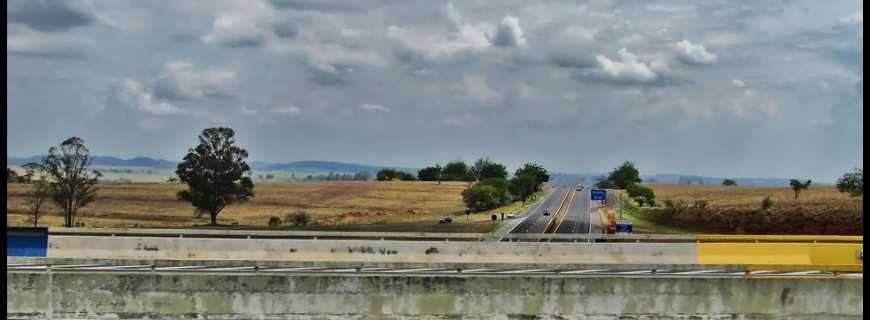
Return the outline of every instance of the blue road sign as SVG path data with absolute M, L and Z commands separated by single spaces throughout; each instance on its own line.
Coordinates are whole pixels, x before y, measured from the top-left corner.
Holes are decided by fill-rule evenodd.
M 591 200 L 605 200 L 606 198 L 606 190 L 602 189 L 593 189 L 589 192 L 591 192 Z
M 631 234 L 632 232 L 632 223 L 628 221 L 622 220 L 621 220 L 617 222 L 616 227 L 616 233 L 619 234 Z

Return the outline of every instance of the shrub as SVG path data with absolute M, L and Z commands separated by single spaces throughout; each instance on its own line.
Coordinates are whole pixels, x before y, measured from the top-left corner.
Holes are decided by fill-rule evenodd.
M 769 210 L 773 205 L 774 204 L 770 196 L 768 196 L 764 198 L 761 203 L 761 209 L 764 210 Z
M 474 211 L 478 212 L 496 208 L 500 205 L 500 191 L 495 186 L 476 184 L 464 190 L 462 194 L 463 200 L 468 208 Z
M 863 196 L 863 169 L 857 168 L 852 172 L 847 173 L 837 180 L 836 187 L 840 192 L 848 193 L 852 196 L 855 197 Z
M 297 210 L 292 213 L 288 214 L 285 218 L 285 222 L 294 226 L 304 226 L 309 223 L 311 219 L 310 215 L 306 212 L 301 210 Z
M 268 221 L 268 226 L 273 228 L 281 225 L 281 221 L 279 217 L 275 216 L 271 216 Z
M 655 206 L 655 195 L 652 189 L 647 187 L 636 184 L 629 184 L 626 189 L 628 196 L 638 202 L 641 206 L 646 205 L 651 206 Z

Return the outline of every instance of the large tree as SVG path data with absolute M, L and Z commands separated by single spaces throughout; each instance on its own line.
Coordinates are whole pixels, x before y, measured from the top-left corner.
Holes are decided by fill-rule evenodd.
M 507 179 L 507 171 L 505 166 L 501 164 L 496 163 L 492 161 L 488 158 L 481 158 L 476 160 L 473 166 L 469 169 L 469 173 L 478 181 L 486 179 L 497 178 Z
M 855 168 L 854 172 L 848 172 L 838 179 L 836 185 L 837 189 L 841 192 L 849 193 L 851 196 L 856 197 L 863 196 L 863 168 Z
M 452 161 L 446 164 L 442 172 L 443 176 L 443 180 L 448 181 L 470 181 L 475 179 L 470 173 L 468 167 L 463 161 L 457 160 L 456 161 Z
M 28 164 L 27 167 L 40 171 L 49 181 L 48 192 L 53 202 L 62 209 L 65 220 L 63 224 L 67 227 L 74 227 L 79 214 L 79 210 L 94 201 L 98 186 L 98 178 L 102 175 L 97 170 L 88 171 L 91 161 L 88 148 L 84 144 L 84 140 L 78 137 L 71 137 L 56 147 L 51 147 L 48 154 L 43 160 L 41 164 Z
M 605 180 L 598 182 L 598 188 L 607 188 L 626 189 L 629 185 L 642 183 L 639 172 L 634 163 L 627 161 L 611 171 Z
M 543 183 L 541 180 L 544 176 L 548 175 L 548 171 L 541 165 L 533 163 L 527 163 L 515 171 L 514 176 L 511 180 L 512 189 L 515 195 L 524 200 L 536 191 L 538 191 Z
M 811 180 L 807 180 L 804 182 L 799 181 L 801 180 L 795 179 L 791 179 L 790 181 L 790 185 L 794 192 L 794 199 L 798 199 L 799 195 L 802 190 L 808 189 L 811 183 Z
M 418 176 L 419 180 L 424 181 L 436 181 L 440 182 L 442 178 L 442 169 L 440 165 L 434 165 L 436 166 L 427 167 L 422 169 L 418 171 Z
M 42 177 L 33 183 L 31 191 L 27 195 L 28 197 L 27 202 L 29 206 L 28 211 L 33 227 L 37 227 L 44 208 L 45 200 L 50 197 L 50 185 L 43 175 Z
M 189 202 L 200 212 L 209 213 L 211 225 L 217 225 L 217 215 L 229 205 L 236 202 L 244 201 L 254 196 L 250 166 L 244 161 L 248 156 L 247 151 L 235 145 L 235 132 L 229 128 L 218 127 L 205 129 L 199 136 L 199 144 L 195 148 L 189 149 L 188 153 L 178 165 L 176 173 L 180 180 L 188 185 L 188 190 L 178 191 L 178 198 Z

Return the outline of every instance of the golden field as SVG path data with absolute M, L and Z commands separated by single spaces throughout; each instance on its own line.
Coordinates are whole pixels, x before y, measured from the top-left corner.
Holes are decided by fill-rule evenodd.
M 312 215 L 312 221 L 322 227 L 388 223 L 437 222 L 437 217 L 444 214 L 452 214 L 465 210 L 460 194 L 468 184 L 464 182 L 373 182 L 330 181 L 326 182 L 283 182 L 259 183 L 254 186 L 255 197 L 249 201 L 228 207 L 218 216 L 219 224 L 243 227 L 265 227 L 270 216 L 282 218 L 295 210 L 303 210 Z M 193 208 L 188 203 L 176 200 L 176 193 L 187 186 L 173 183 L 102 183 L 95 201 L 81 210 L 84 214 L 81 220 L 88 227 L 160 227 L 175 228 L 208 225 L 208 215 L 199 218 L 195 217 Z M 7 183 L 7 225 L 28 225 L 26 193 L 31 186 L 24 184 Z M 57 208 L 49 206 L 46 214 L 39 225 L 61 226 L 63 221 Z
M 813 186 L 801 192 L 799 198 L 795 200 L 793 191 L 787 187 L 763 187 L 741 186 L 732 187 L 705 185 L 681 185 L 649 184 L 656 194 L 656 199 L 660 206 L 668 199 L 677 204 L 672 211 L 657 209 L 643 210 L 652 221 L 683 227 L 712 229 L 725 233 L 791 234 L 832 234 L 855 235 L 863 234 L 863 198 L 850 196 L 837 190 L 832 186 Z M 762 200 L 769 195 L 774 205 L 768 210 L 762 210 L 761 205 Z M 707 201 L 706 207 L 696 206 L 698 200 Z

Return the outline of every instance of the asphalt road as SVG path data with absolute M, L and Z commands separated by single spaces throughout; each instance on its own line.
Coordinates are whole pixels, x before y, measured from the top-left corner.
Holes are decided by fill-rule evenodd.
M 585 234 L 590 233 L 590 208 L 591 196 L 588 188 L 583 190 L 575 192 L 574 196 L 561 223 L 557 226 L 556 233 L 567 234 Z
M 529 212 L 522 222 L 513 229 L 510 233 L 543 233 L 551 219 L 553 219 L 567 192 L 573 187 L 563 186 L 559 186 L 544 199 L 541 205 L 537 206 L 535 210 Z M 545 210 L 549 210 L 550 214 L 549 216 L 544 216 L 543 214 Z

